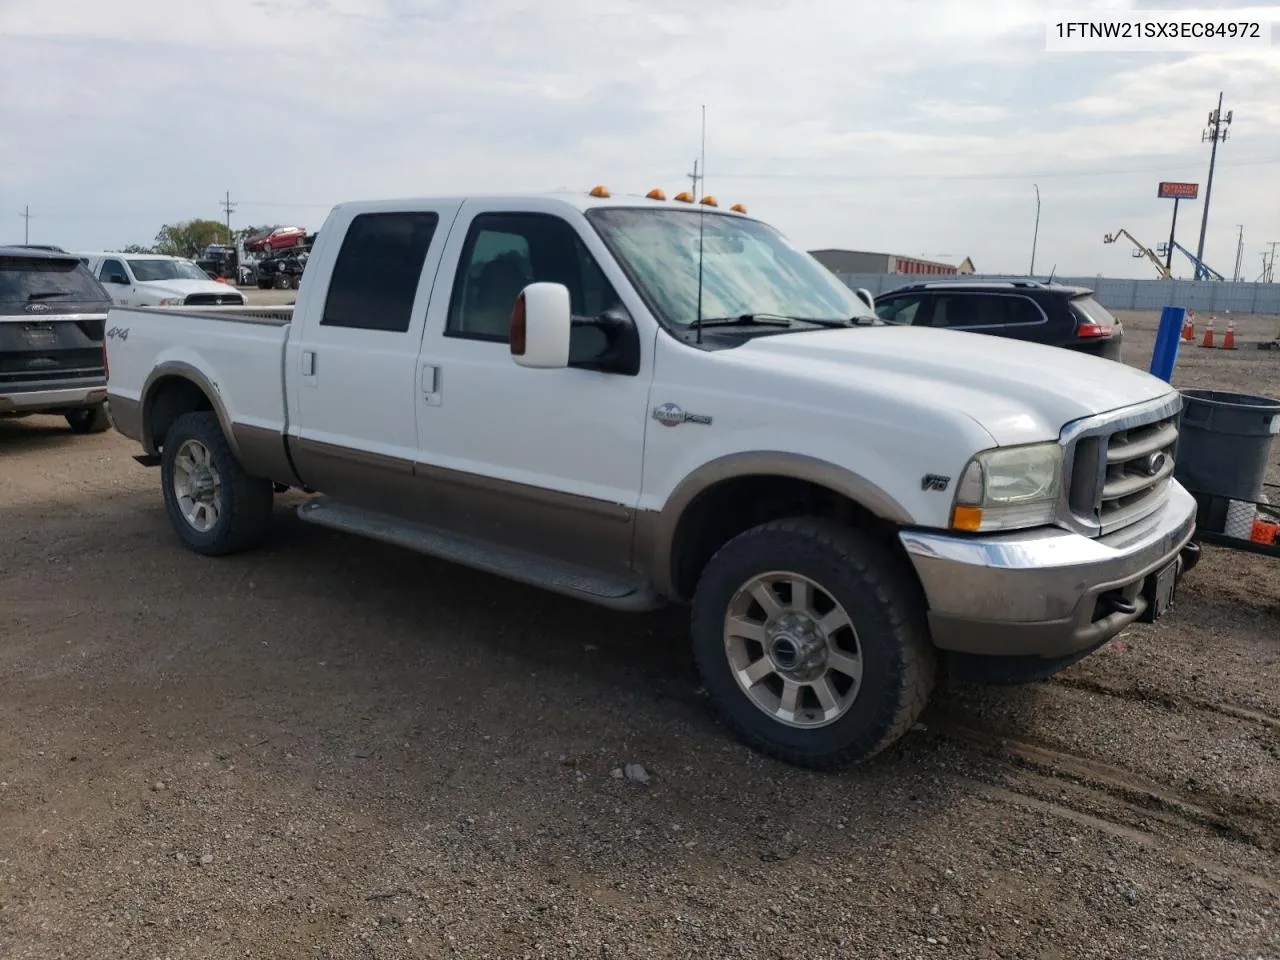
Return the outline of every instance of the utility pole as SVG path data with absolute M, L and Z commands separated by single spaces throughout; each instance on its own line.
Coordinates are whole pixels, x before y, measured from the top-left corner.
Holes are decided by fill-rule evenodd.
M 1036 210 L 1035 225 L 1033 235 L 1033 241 L 1029 277 L 1034 278 L 1034 268 L 1038 238 L 1038 226 L 1040 217 L 1041 205 L 1040 194 L 1038 184 L 1033 184 L 1036 197 Z
M 1202 222 L 1197 251 L 1197 260 L 1203 263 L 1204 257 L 1204 249 L 1218 142 L 1227 140 L 1227 129 L 1233 120 L 1233 112 L 1229 111 L 1223 117 L 1222 110 L 1223 94 L 1220 90 L 1218 108 L 1209 113 L 1207 130 L 1202 131 L 1202 142 L 1208 139 L 1211 143 L 1211 155 L 1202 218 Z M 1197 265 L 1195 275 L 1197 280 L 1202 278 L 1202 268 Z
M 231 214 L 235 208 L 235 206 L 230 199 L 229 191 L 226 192 L 225 198 L 221 205 L 224 209 L 226 217 L 227 241 L 228 245 L 234 246 L 231 229 Z
M 1241 278 L 1243 247 L 1243 226 L 1238 224 L 1238 240 L 1233 282 L 1238 282 Z
M 1269 258 L 1266 253 L 1263 254 L 1264 260 L 1264 267 L 1265 277 L 1264 282 L 1273 282 L 1275 261 L 1276 257 L 1276 246 L 1280 245 L 1280 241 L 1273 241 L 1268 244 L 1270 248 Z
M 705 181 L 705 168 L 699 173 L 699 160 L 695 159 L 692 173 L 687 175 L 691 178 L 693 199 L 696 201 L 700 200 L 699 183 Z M 706 107 L 702 104 L 701 113 L 702 118 L 701 127 L 701 155 L 703 159 L 703 167 L 705 167 L 706 114 Z
M 24 219 L 24 244 L 29 244 L 29 222 L 32 217 L 29 206 L 26 206 L 23 213 L 19 215 Z

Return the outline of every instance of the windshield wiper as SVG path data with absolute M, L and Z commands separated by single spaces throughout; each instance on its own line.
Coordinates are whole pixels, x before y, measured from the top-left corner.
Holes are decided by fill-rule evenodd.
M 72 296 L 73 295 L 63 291 L 41 291 L 28 294 L 27 299 L 29 301 L 51 298 Z
M 700 318 L 690 322 L 689 329 L 696 329 L 712 327 L 739 326 L 766 326 L 789 327 L 793 322 L 792 318 L 768 314 L 759 314 L 748 313 L 737 316 L 729 317 Z

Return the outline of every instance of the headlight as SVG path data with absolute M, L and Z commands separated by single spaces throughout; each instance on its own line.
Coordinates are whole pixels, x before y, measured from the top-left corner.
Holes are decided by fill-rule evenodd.
M 159 305 L 164 306 L 179 306 L 184 304 L 184 298 L 179 297 L 177 298 L 163 298 L 159 301 Z
M 1054 442 L 988 450 L 975 456 L 966 467 L 957 486 L 951 524 L 954 529 L 977 532 L 1025 528 L 1052 523 L 1061 486 L 1062 464 L 1062 447 Z

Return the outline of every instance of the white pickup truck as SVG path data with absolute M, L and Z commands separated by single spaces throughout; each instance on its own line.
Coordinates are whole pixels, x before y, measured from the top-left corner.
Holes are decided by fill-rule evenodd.
M 926 705 L 940 667 L 993 683 L 1039 680 L 1090 653 L 1135 620 L 1159 617 L 1195 556 L 1193 498 L 1171 477 L 1181 396 L 1163 381 L 1125 366 L 1056 348 L 969 333 L 878 324 L 866 303 L 772 228 L 742 212 L 653 195 L 613 198 L 600 187 L 588 194 L 420 199 L 339 204 L 322 227 L 295 308 L 111 309 L 107 323 L 110 404 L 117 430 L 141 444 L 140 462 L 160 466 L 164 505 L 182 543 L 203 555 L 226 554 L 256 546 L 267 536 L 275 491 L 288 486 L 314 494 L 297 509 L 302 520 L 400 545 L 613 608 L 643 611 L 669 601 L 690 603 L 692 643 L 706 690 L 737 733 L 754 747 L 796 764 L 827 768 L 868 759 L 905 733 Z

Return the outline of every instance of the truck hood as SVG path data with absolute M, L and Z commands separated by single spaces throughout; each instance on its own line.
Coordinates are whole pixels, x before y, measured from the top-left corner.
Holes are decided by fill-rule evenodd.
M 206 293 L 225 294 L 233 291 L 228 285 L 209 280 L 170 279 L 158 281 L 138 282 L 138 287 L 149 292 L 163 295 L 184 296 L 196 293 Z
M 828 330 L 757 337 L 726 353 L 767 373 L 787 375 L 859 392 L 874 391 L 886 396 L 908 396 L 918 404 L 923 397 L 970 416 L 1001 446 L 1057 439 L 1063 426 L 1077 419 L 1160 398 L 1175 391 L 1161 379 L 1125 365 L 1066 349 L 983 334 L 905 326 L 884 326 Z M 828 392 L 815 383 L 814 399 Z

